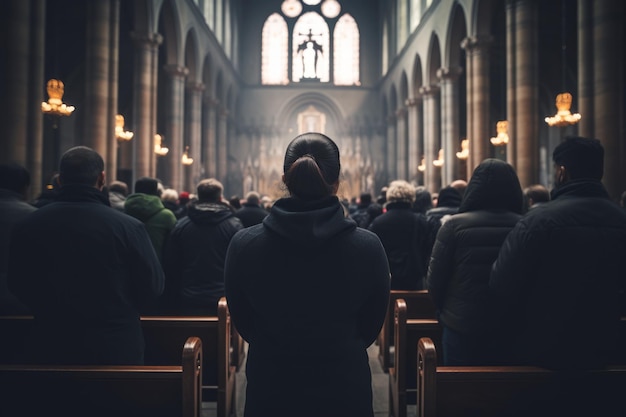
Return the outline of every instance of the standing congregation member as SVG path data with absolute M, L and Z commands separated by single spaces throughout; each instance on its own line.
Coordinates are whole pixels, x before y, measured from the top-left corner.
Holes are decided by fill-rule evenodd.
M 9 287 L 34 314 L 36 350 L 32 359 L 39 362 L 61 364 L 143 364 L 144 344 L 139 315 L 144 306 L 151 305 L 162 292 L 164 283 L 163 273 L 144 226 L 141 222 L 107 206 L 107 197 L 101 191 L 105 183 L 104 162 L 100 155 L 90 148 L 79 146 L 65 151 L 60 162 L 60 190 L 56 200 L 32 213 L 13 229 L 8 272 Z
M 242 205 L 242 207 L 235 212 L 235 216 L 240 219 L 244 227 L 249 227 L 261 223 L 268 214 L 268 211 L 261 207 L 261 197 L 256 191 L 251 191 L 246 194 L 246 201 Z
M 452 366 L 493 364 L 497 362 L 498 347 L 493 342 L 496 338 L 494 317 L 490 304 L 488 286 L 491 268 L 507 235 L 521 217 L 523 206 L 523 194 L 516 172 L 508 163 L 495 159 L 485 159 L 473 172 L 457 214 L 453 215 L 440 228 L 432 251 L 427 278 L 427 287 L 437 308 L 440 322 L 443 328 L 443 364 Z
M 367 349 L 376 338 L 384 321 L 389 295 L 389 271 L 383 246 L 376 235 L 357 226 L 351 219 L 347 219 L 336 193 L 339 185 L 340 160 L 338 147 L 331 139 L 320 133 L 306 133 L 295 138 L 289 145 L 285 155 L 283 181 L 290 195 L 276 201 L 264 223 L 240 230 L 232 239 L 227 256 L 225 270 L 226 295 L 234 324 L 249 346 L 246 371 L 247 383 L 244 417 L 267 416 L 331 417 L 340 416 L 373 417 L 371 377 Z

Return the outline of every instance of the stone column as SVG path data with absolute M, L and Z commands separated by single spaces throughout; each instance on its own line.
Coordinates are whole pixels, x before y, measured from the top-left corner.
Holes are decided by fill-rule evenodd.
M 411 182 L 417 183 L 418 179 L 418 166 L 421 160 L 421 155 L 424 151 L 421 148 L 422 135 L 423 131 L 420 115 L 422 108 L 421 96 L 407 99 L 406 104 L 408 111 L 408 154 L 407 158 L 408 162 L 408 180 Z
M 201 118 L 202 112 L 202 97 L 204 89 L 204 84 L 200 83 L 190 83 L 187 87 L 187 93 L 189 96 L 189 113 L 186 126 L 188 130 L 187 137 L 187 145 L 190 147 L 189 154 L 194 160 L 193 164 L 186 168 L 187 174 L 186 184 L 182 190 L 191 191 L 195 190 L 197 184 L 201 178 L 203 154 L 202 153 L 201 138 L 202 122 Z
M 396 126 L 395 127 L 396 118 L 395 113 L 387 117 L 386 134 L 386 154 L 387 172 L 388 178 L 392 181 L 398 178 L 397 163 L 397 149 Z
M 141 34 L 133 33 L 131 36 L 134 42 L 135 48 L 134 80 L 133 87 L 133 122 L 134 136 L 132 141 L 133 149 L 133 183 L 136 178 L 148 176 L 152 177 L 156 176 L 156 157 L 154 153 L 154 136 L 156 132 L 156 93 L 158 82 L 157 72 L 158 58 L 158 48 L 163 39 L 161 35 L 155 33 L 151 34 Z
M 490 81 L 489 76 L 491 37 L 469 37 L 462 40 L 461 47 L 467 52 L 467 133 L 469 141 L 469 156 L 467 160 L 467 178 L 471 178 L 474 168 L 490 155 L 489 142 L 490 135 L 489 114 Z
M 115 137 L 115 120 L 118 112 L 119 58 L 119 26 L 120 0 L 109 0 L 111 5 L 110 20 L 109 31 L 110 29 L 109 42 L 110 42 L 109 49 L 110 53 L 109 64 L 109 84 L 108 103 L 109 125 L 110 133 L 108 134 L 111 138 L 107 140 L 107 156 L 105 160 L 105 169 L 107 181 L 110 182 L 117 179 L 118 157 L 118 143 Z
M 460 130 L 458 81 L 459 77 L 462 73 L 462 68 L 458 67 L 454 68 L 441 68 L 437 70 L 437 76 L 440 80 L 441 92 L 441 140 L 444 153 L 445 164 L 442 168 L 442 184 L 449 184 L 454 180 L 458 178 L 458 164 L 456 154 L 460 141 Z
M 438 192 L 442 186 L 440 168 L 436 168 L 433 164 L 433 160 L 437 158 L 441 142 L 440 137 L 440 120 L 439 87 L 434 85 L 420 87 L 420 93 L 422 94 L 424 102 L 424 159 L 425 163 L 424 182 L 425 186 L 431 193 Z
M 210 97 L 205 97 L 203 110 L 204 116 L 202 132 L 203 150 L 203 160 L 205 176 L 214 178 L 217 174 L 216 165 L 217 158 L 216 153 L 216 131 L 217 119 L 216 110 L 218 103 L 216 100 Z
M 228 122 L 229 112 L 225 107 L 220 107 L 218 116 L 217 137 L 217 179 L 221 182 L 226 181 L 227 171 L 228 140 Z
M 578 57 L 577 66 L 578 72 L 577 95 L 575 98 L 578 104 L 578 110 L 582 117 L 578 125 L 578 134 L 584 137 L 593 137 L 595 132 L 594 125 L 594 81 L 593 77 L 594 57 L 593 24 L 593 0 L 578 0 L 578 8 L 577 12 L 578 20 L 578 43 L 577 47 Z
M 396 110 L 396 126 L 397 142 L 396 167 L 397 178 L 400 179 L 409 180 L 408 169 L 408 146 L 406 122 L 407 114 L 407 109 L 403 107 Z
M 523 188 L 538 181 L 539 154 L 538 149 L 538 119 L 537 115 L 538 91 L 537 81 L 538 77 L 538 58 L 537 54 L 538 46 L 537 36 L 538 26 L 537 7 L 535 2 L 531 0 L 512 0 L 506 5 L 507 21 L 507 39 L 512 41 L 507 43 L 508 94 L 513 95 L 508 97 L 507 118 L 509 122 L 509 133 L 510 141 L 507 147 L 507 160 L 514 164 Z
M 168 185 L 177 190 L 183 189 L 183 167 L 181 160 L 184 149 L 183 135 L 184 133 L 184 94 L 185 78 L 188 73 L 187 68 L 174 65 L 168 65 L 164 67 L 169 79 L 167 81 L 167 102 L 159 104 L 166 106 L 166 136 L 168 140 L 169 147 L 167 177 L 169 181 Z

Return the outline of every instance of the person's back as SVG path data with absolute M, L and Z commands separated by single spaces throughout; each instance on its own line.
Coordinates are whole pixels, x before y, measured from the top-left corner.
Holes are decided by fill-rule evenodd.
M 496 159 L 485 159 L 474 171 L 464 195 L 458 214 L 453 215 L 440 227 L 431 256 L 427 278 L 427 287 L 438 311 L 439 319 L 443 327 L 443 360 L 445 365 L 481 365 L 497 363 L 497 348 L 493 343 L 495 321 L 489 298 L 488 284 L 491 267 L 497 256 L 503 241 L 521 217 L 523 203 L 522 190 L 517 176 L 512 166 Z
M 166 277 L 166 286 L 163 303 L 165 311 L 169 314 L 200 315 L 217 315 L 217 303 L 224 294 L 224 265 L 227 249 L 233 235 L 244 227 L 239 219 L 235 218 L 230 208 L 221 203 L 223 186 L 216 179 L 204 179 L 197 185 L 198 200 L 189 204 L 187 216 L 179 220 L 170 234 L 165 247 L 163 260 Z
M 60 170 L 61 186 L 57 200 L 37 210 L 16 227 L 12 235 L 11 252 L 8 275 L 10 289 L 33 311 L 37 328 L 35 359 L 42 362 L 84 364 L 139 364 L 143 362 L 144 342 L 139 320 L 140 309 L 152 304 L 163 289 L 163 274 L 144 227 L 142 223 L 106 205 L 106 197 L 101 190 L 104 181 L 103 162 L 99 155 L 89 148 L 77 147 L 67 151 L 61 159 Z
M 256 192 L 252 191 L 246 194 L 246 201 L 242 205 L 242 207 L 235 212 L 235 217 L 239 218 L 243 224 L 244 227 L 249 227 L 261 223 L 268 214 L 268 211 L 261 207 L 260 195 Z
M 372 198 L 371 194 L 367 193 L 361 193 L 358 204 L 355 209 L 350 215 L 350 216 L 356 223 L 358 227 L 367 228 L 371 222 L 370 215 L 368 211 L 369 206 L 372 204 Z
M 263 223 L 239 231 L 232 240 L 228 251 L 225 270 L 226 294 L 235 326 L 249 343 L 246 373 L 247 381 L 245 416 L 373 416 L 371 377 L 366 349 L 375 340 L 384 319 L 389 295 L 389 272 L 383 248 L 379 240 L 373 233 L 358 227 L 346 217 L 336 194 L 339 175 L 339 151 L 332 141 L 321 134 L 312 133 L 299 136 L 289 145 L 285 159 L 284 181 L 292 197 L 277 200 Z
M 510 361 L 559 368 L 597 367 L 615 360 L 616 338 L 620 317 L 624 310 L 623 292 L 626 287 L 626 212 L 610 200 L 601 182 L 603 167 L 603 149 L 599 141 L 585 138 L 570 138 L 556 148 L 552 157 L 557 165 L 557 186 L 552 193 L 552 200 L 529 212 L 508 236 L 491 273 L 490 289 L 499 306 L 498 315 L 503 318 L 503 326 L 512 332 Z M 582 344 L 581 337 L 591 342 Z

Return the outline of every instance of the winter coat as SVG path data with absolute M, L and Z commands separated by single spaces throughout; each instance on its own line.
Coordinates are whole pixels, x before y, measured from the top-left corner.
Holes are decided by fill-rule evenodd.
M 493 267 L 489 284 L 492 295 L 498 302 L 494 315 L 500 317 L 512 335 L 509 352 L 511 362 L 537 365 L 555 368 L 594 367 L 602 366 L 614 360 L 617 342 L 616 338 L 620 315 L 625 311 L 623 301 L 620 297 L 626 286 L 626 212 L 610 199 L 601 181 L 582 179 L 568 182 L 552 191 L 552 200 L 530 211 L 509 234 Z
M 469 335 L 483 335 L 494 331 L 494 320 L 488 293 L 488 284 L 491 267 L 497 256 L 503 241 L 520 218 L 523 207 L 523 196 L 519 181 L 512 167 L 504 162 L 494 159 L 487 159 L 476 168 L 470 180 L 458 213 L 450 217 L 439 229 L 428 268 L 427 285 L 430 294 L 439 312 L 439 319 L 443 325 L 459 333 Z
M 61 188 L 58 199 L 32 213 L 13 230 L 8 275 L 9 287 L 19 299 L 31 309 L 35 318 L 36 360 L 45 362 L 87 364 L 141 364 L 143 360 L 144 342 L 139 317 L 144 308 L 151 307 L 163 290 L 164 278 L 162 270 L 143 224 L 135 219 L 107 206 L 105 197 L 97 188 L 81 185 L 66 185 Z
M 378 235 L 385 249 L 391 272 L 391 289 L 398 290 L 422 290 L 429 256 L 428 245 L 429 228 L 424 216 L 412 211 L 410 202 L 391 202 L 386 205 L 387 211 L 374 219 L 368 229 Z
M 233 235 L 243 227 L 241 221 L 235 217 L 227 206 L 216 203 L 194 202 L 189 205 L 188 216 L 179 220 L 169 236 L 164 253 L 164 266 L 166 277 L 166 287 L 163 301 L 168 314 L 192 314 L 217 315 L 217 302 L 224 294 L 224 264 L 228 246 Z
M 243 224 L 244 227 L 249 227 L 261 223 L 266 216 L 268 215 L 268 211 L 256 204 L 243 203 L 241 208 L 235 212 L 235 217 L 239 218 Z
M 171 210 L 165 208 L 160 198 L 155 195 L 140 193 L 135 193 L 127 197 L 124 205 L 125 213 L 140 220 L 144 223 L 154 247 L 156 253 L 160 260 L 162 259 L 163 249 L 166 240 L 169 234 L 174 227 L 177 220 L 174 214 Z
M 307 203 L 294 197 L 277 200 L 262 224 L 243 229 L 233 237 L 227 254 L 225 270 L 226 294 L 232 318 L 237 329 L 249 344 L 245 417 L 262 416 L 373 416 L 371 377 L 367 349 L 376 339 L 384 319 L 389 296 L 389 272 L 383 247 L 375 234 L 357 227 L 353 221 L 345 217 L 343 208 L 335 196 Z

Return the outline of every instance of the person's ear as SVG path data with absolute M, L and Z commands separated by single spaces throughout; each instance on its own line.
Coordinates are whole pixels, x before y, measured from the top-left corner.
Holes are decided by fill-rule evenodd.
M 559 169 L 559 182 L 562 183 L 563 183 L 569 180 L 569 173 L 566 167 L 564 166 L 560 166 Z
M 103 188 L 106 182 L 105 179 L 105 173 L 103 170 L 98 176 L 96 186 L 100 191 Z

